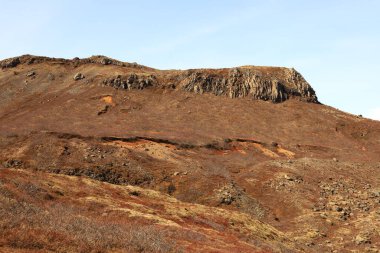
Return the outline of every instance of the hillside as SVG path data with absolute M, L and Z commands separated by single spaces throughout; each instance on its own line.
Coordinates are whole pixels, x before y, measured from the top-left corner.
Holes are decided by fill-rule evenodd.
M 0 61 L 0 236 L 0 249 L 6 252 L 267 252 L 380 252 L 380 122 L 345 113 L 320 103 L 311 85 L 293 68 L 247 66 L 225 69 L 159 70 L 133 63 L 122 62 L 102 56 L 70 60 L 26 55 Z

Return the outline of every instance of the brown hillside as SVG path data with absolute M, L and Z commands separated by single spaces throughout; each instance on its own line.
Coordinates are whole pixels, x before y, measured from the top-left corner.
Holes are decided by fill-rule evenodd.
M 101 56 L 69 60 L 25 55 L 0 61 L 0 86 L 0 248 L 5 252 L 252 252 L 380 252 L 380 122 L 348 114 L 319 103 L 313 89 L 297 71 L 287 68 L 247 66 L 230 69 L 159 70 L 132 63 L 126 63 Z

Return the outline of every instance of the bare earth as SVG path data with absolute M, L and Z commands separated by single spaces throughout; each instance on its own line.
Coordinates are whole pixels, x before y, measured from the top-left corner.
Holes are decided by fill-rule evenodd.
M 30 56 L 23 56 L 0 61 L 0 82 L 0 252 L 380 252 L 380 122 L 345 113 L 319 103 L 314 91 L 297 71 L 285 68 L 247 66 L 233 69 L 169 70 L 158 70 L 136 64 L 124 63 L 101 56 L 69 60 Z

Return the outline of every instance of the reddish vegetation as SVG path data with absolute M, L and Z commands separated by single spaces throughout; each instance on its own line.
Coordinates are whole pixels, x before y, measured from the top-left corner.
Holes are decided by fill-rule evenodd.
M 25 56 L 0 62 L 3 68 L 0 75 L 0 249 L 7 252 L 291 252 L 377 252 L 380 248 L 380 123 L 345 113 L 318 103 L 311 89 L 300 76 L 294 84 L 286 73 L 296 73 L 284 68 L 258 67 L 242 67 L 263 78 L 257 81 L 265 90 L 261 93 L 255 93 L 252 84 L 240 86 L 232 94 L 243 94 L 232 99 L 220 84 L 235 84 L 230 80 L 233 70 L 160 71 L 135 64 L 124 63 L 102 57 L 69 60 Z M 282 96 L 266 85 L 270 83 L 281 87 Z M 262 94 L 262 98 L 251 96 L 247 94 Z M 185 89 L 190 82 L 194 90 Z M 220 88 L 221 95 L 215 93 Z

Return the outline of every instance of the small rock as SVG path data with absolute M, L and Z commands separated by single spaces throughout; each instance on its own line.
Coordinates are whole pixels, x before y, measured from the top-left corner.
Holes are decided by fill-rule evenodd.
M 134 196 L 139 196 L 140 194 L 140 192 L 134 190 L 128 193 L 131 195 Z
M 369 245 L 371 242 L 371 240 L 369 236 L 364 234 L 360 234 L 356 236 L 354 240 L 354 241 L 357 245 L 366 244 L 368 243 Z
M 334 162 L 338 162 L 338 159 L 334 157 L 333 160 Z
M 278 143 L 276 142 L 271 142 L 271 146 L 276 147 L 278 146 Z
M 52 81 L 55 80 L 55 76 L 51 73 L 49 73 L 48 76 L 48 80 Z
M 31 71 L 27 73 L 26 76 L 28 77 L 32 77 L 36 75 L 35 71 Z
M 295 179 L 289 176 L 290 175 L 285 175 L 284 178 L 287 180 L 292 181 Z
M 10 168 L 19 167 L 23 165 L 23 162 L 20 160 L 14 159 L 10 159 L 12 160 L 9 160 L 3 163 L 3 166 L 6 168 Z
M 73 78 L 75 81 L 80 80 L 85 78 L 86 77 L 82 74 L 80 73 L 76 73 L 78 74 L 75 74 Z
M 100 62 L 101 64 L 106 65 L 112 64 L 112 60 L 108 58 L 102 58 Z
M 177 176 L 181 173 L 177 172 L 174 172 L 173 175 L 175 176 Z
M 104 106 L 104 108 L 102 110 L 98 111 L 97 115 L 99 116 L 100 115 L 107 113 L 110 108 L 110 107 L 111 106 L 108 105 Z M 99 150 L 98 152 L 100 152 Z

